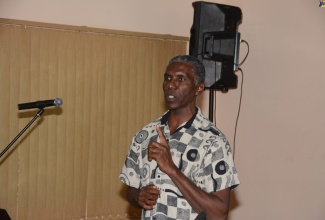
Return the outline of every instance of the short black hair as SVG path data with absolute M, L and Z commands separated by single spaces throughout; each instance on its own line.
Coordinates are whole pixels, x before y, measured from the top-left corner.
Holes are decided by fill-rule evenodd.
M 168 63 L 167 68 L 173 63 L 178 62 L 186 63 L 191 65 L 193 69 L 193 73 L 195 74 L 195 82 L 196 84 L 200 83 L 204 83 L 205 79 L 205 68 L 201 60 L 193 56 L 187 55 L 179 55 L 177 56 L 172 58 Z

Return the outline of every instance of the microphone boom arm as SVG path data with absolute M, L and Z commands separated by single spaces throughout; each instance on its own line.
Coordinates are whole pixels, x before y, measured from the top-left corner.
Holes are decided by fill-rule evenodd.
M 38 118 L 44 113 L 44 109 L 42 109 L 44 108 L 40 109 L 34 117 L 20 132 L 11 142 L 1 153 L 0 156 L 0 158 L 4 155 L 6 151 L 10 149 L 10 148 L 19 138 L 34 122 L 37 118 Z

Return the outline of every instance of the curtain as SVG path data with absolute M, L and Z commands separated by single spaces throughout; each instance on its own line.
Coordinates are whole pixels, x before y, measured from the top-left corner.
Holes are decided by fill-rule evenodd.
M 0 132 L 0 150 L 2 151 L 16 136 L 38 113 L 38 109 L 18 111 L 17 104 L 60 97 L 63 101 L 62 106 L 46 108 L 44 113 L 37 119 L 0 159 L 0 208 L 6 209 L 12 219 L 44 219 L 48 220 L 69 219 L 139 219 L 140 211 L 131 207 L 126 200 L 126 188 L 118 178 L 132 137 L 141 127 L 160 116 L 165 110 L 162 91 L 163 74 L 168 60 L 175 55 L 186 53 L 188 38 L 182 37 L 69 26 L 4 19 L 0 19 L 0 104 L 0 121 L 2 125 Z

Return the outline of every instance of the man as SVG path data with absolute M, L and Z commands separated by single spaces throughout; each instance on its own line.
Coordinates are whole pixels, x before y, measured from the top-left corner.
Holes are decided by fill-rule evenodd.
M 168 111 L 160 118 L 147 125 L 135 135 L 129 149 L 125 164 L 120 175 L 120 179 L 129 186 L 127 196 L 129 202 L 134 206 L 142 209 L 142 219 L 196 219 L 199 213 L 204 213 L 207 219 L 226 219 L 228 215 L 230 191 L 239 184 L 237 173 L 234 165 L 230 146 L 225 136 L 207 119 L 203 115 L 201 111 L 196 105 L 196 98 L 204 89 L 204 83 L 205 71 L 202 62 L 196 58 L 186 55 L 174 57 L 168 64 L 164 76 L 163 88 L 165 100 Z

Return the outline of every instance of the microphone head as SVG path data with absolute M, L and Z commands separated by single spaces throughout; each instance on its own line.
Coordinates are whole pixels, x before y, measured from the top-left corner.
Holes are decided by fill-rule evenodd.
M 54 99 L 54 105 L 58 107 L 62 105 L 63 104 L 63 100 L 61 98 L 58 98 Z

